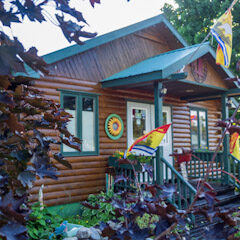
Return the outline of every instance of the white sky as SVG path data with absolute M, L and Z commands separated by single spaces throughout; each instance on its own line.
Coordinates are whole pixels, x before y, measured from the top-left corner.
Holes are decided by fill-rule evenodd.
M 88 0 L 72 0 L 72 6 L 73 6 L 83 13 L 84 16 L 90 26 L 89 30 L 96 32 L 100 35 L 138 22 L 155 16 L 161 13 L 160 10 L 164 3 L 169 3 L 173 4 L 175 0 L 130 0 L 130 3 L 125 0 L 101 0 L 101 4 L 95 4 L 95 8 L 92 8 Z M 61 29 L 51 23 L 44 23 L 30 22 L 25 19 L 24 24 L 16 24 L 12 25 L 12 31 L 14 35 L 18 37 L 26 49 L 32 46 L 37 47 L 39 55 L 42 55 L 66 47 L 70 45 L 63 35 Z

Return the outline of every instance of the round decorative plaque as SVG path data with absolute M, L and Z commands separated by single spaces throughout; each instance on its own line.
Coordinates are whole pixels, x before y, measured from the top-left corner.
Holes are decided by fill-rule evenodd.
M 198 59 L 192 63 L 191 64 L 191 71 L 195 80 L 196 81 L 200 83 L 202 83 L 206 80 L 207 76 L 207 62 L 205 58 L 200 58 Z
M 107 118 L 105 122 L 105 129 L 106 133 L 110 139 L 115 140 L 119 139 L 122 136 L 124 128 L 123 122 L 120 116 L 116 114 L 110 114 Z

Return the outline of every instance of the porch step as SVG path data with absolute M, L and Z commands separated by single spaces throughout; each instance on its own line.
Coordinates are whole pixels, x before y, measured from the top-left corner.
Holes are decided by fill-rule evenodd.
M 213 186 L 217 193 L 217 199 L 220 201 L 215 204 L 221 209 L 226 209 L 224 210 L 231 209 L 237 209 L 240 205 L 240 194 L 235 194 L 234 191 L 234 187 L 232 186 L 225 186 L 218 183 L 212 183 L 212 187 Z M 204 237 L 204 233 L 208 227 L 208 229 L 214 228 L 215 225 L 222 222 L 221 218 L 215 217 L 212 222 L 212 223 L 207 222 L 205 218 L 205 217 L 201 215 L 197 215 L 195 219 L 195 223 L 193 227 L 190 231 L 190 239 L 197 240 L 202 240 L 207 239 Z M 198 199 L 196 206 L 203 206 L 207 204 L 205 200 L 201 199 L 199 201 Z M 226 238 L 219 238 L 219 240 L 223 240 Z

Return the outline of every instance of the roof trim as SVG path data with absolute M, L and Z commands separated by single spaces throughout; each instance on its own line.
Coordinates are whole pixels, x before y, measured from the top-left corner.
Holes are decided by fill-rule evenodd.
M 185 65 L 187 65 L 199 58 L 209 53 L 215 60 L 215 53 L 209 44 L 209 42 L 202 44 L 198 44 L 179 49 L 174 50 L 157 55 L 145 60 L 119 72 L 105 79 L 101 80 L 103 87 L 117 86 L 121 86 L 125 84 L 129 84 L 146 81 L 146 82 L 156 80 L 164 79 L 168 78 L 174 73 L 178 71 Z M 120 74 L 120 73 L 132 68 L 136 67 L 137 65 L 142 64 L 146 61 L 146 64 L 148 64 L 150 60 L 159 57 L 169 56 L 169 54 L 175 54 L 176 52 L 187 51 L 193 48 L 197 49 L 184 56 L 171 64 L 161 68 L 153 70 L 154 71 L 149 70 L 149 72 L 138 73 L 134 75 L 124 76 L 124 73 Z M 235 77 L 230 70 L 220 66 L 224 71 L 228 77 Z M 150 78 L 146 78 L 147 75 Z M 158 79 L 155 77 L 158 76 Z
M 68 47 L 62 49 L 42 56 L 45 61 L 49 64 L 53 63 L 72 56 L 86 51 L 90 49 L 94 48 L 112 41 L 117 39 L 128 35 L 144 29 L 162 22 L 166 25 L 173 34 L 179 41 L 184 46 L 188 46 L 187 42 L 186 42 L 173 26 L 166 18 L 164 15 L 165 14 L 161 14 L 146 20 L 136 23 L 120 29 L 113 31 L 92 39 L 85 41 L 83 45 L 79 45 L 75 44 L 75 45 Z

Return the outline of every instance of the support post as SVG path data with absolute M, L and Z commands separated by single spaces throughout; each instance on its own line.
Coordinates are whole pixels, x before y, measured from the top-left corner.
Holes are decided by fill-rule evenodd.
M 226 134 L 226 135 L 223 141 L 223 155 L 224 159 L 223 161 L 224 167 L 224 171 L 229 172 L 230 172 L 230 163 L 228 158 L 229 154 L 229 134 Z M 227 94 L 226 96 L 225 94 L 221 96 L 222 115 L 222 120 L 224 120 L 228 118 L 229 116 L 227 104 Z M 225 174 L 224 173 L 224 178 L 223 180 L 225 184 L 229 184 L 229 175 Z
M 154 95 L 155 113 L 155 128 L 156 128 L 163 125 L 163 114 L 162 110 L 163 104 L 163 98 L 160 93 L 162 89 L 162 83 L 160 82 L 155 82 L 154 85 Z M 163 157 L 163 148 L 161 145 L 156 152 L 156 183 L 160 185 L 163 185 L 163 164 L 161 160 L 161 157 Z

